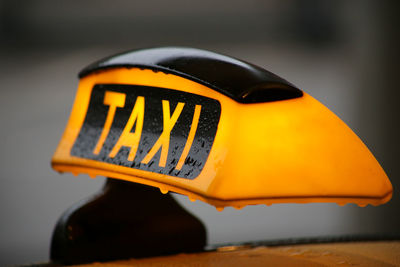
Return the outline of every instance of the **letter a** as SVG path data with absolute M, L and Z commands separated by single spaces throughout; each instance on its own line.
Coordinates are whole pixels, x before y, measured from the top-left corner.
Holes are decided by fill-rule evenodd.
M 106 91 L 104 97 L 104 102 L 103 100 L 104 105 L 108 105 L 110 107 L 109 108 L 104 126 L 101 134 L 97 144 L 94 150 L 93 149 L 93 154 L 97 155 L 99 154 L 108 134 L 112 124 L 115 114 L 117 106 L 118 107 L 124 107 L 126 95 L 124 93 L 120 93 L 111 91 Z
M 130 152 L 128 158 L 129 161 L 134 161 L 142 132 L 144 116 L 145 100 L 143 96 L 138 96 L 133 109 L 126 125 L 119 139 L 109 154 L 109 158 L 114 158 L 121 148 L 123 146 L 130 147 Z M 131 131 L 133 126 L 136 122 L 135 132 L 133 134 Z
M 154 156 L 158 151 L 161 147 L 161 155 L 159 163 L 159 167 L 165 167 L 167 160 L 170 138 L 170 134 L 172 130 L 182 111 L 185 104 L 181 102 L 178 103 L 171 118 L 170 113 L 170 103 L 166 100 L 162 100 L 163 114 L 163 131 L 159 138 L 148 153 L 143 159 L 140 163 L 148 164 L 149 162 Z

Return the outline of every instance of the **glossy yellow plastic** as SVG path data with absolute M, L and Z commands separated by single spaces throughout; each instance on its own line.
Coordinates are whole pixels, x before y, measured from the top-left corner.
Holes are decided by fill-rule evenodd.
M 241 208 L 247 205 L 285 203 L 335 202 L 341 205 L 348 203 L 355 203 L 361 206 L 369 204 L 378 205 L 389 201 L 392 195 L 392 186 L 384 171 L 369 150 L 355 134 L 334 114 L 319 102 L 306 93 L 302 97 L 288 100 L 251 104 L 241 104 L 224 95 L 196 82 L 174 75 L 145 69 L 131 68 L 114 68 L 93 73 L 81 79 L 69 121 L 63 136 L 52 160 L 52 167 L 59 172 L 85 173 L 92 177 L 100 175 L 158 187 L 164 193 L 171 191 L 187 195 L 191 201 L 199 199 L 215 206 L 220 210 L 227 206 Z M 100 83 L 127 84 L 152 86 L 178 90 L 217 99 L 221 105 L 221 114 L 214 142 L 205 165 L 199 176 L 192 180 L 165 175 L 72 156 L 70 152 L 84 120 L 93 86 Z

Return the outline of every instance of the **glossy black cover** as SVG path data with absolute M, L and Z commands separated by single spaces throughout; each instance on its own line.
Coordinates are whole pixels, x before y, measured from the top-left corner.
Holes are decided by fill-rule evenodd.
M 208 51 L 193 48 L 173 47 L 164 47 L 162 48 L 155 48 L 138 50 L 115 55 L 96 62 L 86 67 L 79 74 L 80 79 L 81 78 L 93 72 L 107 68 L 126 67 L 136 67 L 150 69 L 157 71 L 174 74 L 197 82 L 213 89 L 241 103 L 256 103 L 290 99 L 303 96 L 303 92 L 287 81 L 270 72 L 252 64 L 230 57 Z

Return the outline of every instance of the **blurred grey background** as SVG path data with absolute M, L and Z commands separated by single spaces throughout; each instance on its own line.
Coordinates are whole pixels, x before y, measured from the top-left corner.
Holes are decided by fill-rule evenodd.
M 47 261 L 52 230 L 60 214 L 71 205 L 95 192 L 102 186 L 104 179 L 98 178 L 94 180 L 86 176 L 59 175 L 50 168 L 50 160 L 67 122 L 78 82 L 77 73 L 88 64 L 105 56 L 129 49 L 169 45 L 189 46 L 224 53 L 259 65 L 287 79 L 325 104 L 349 125 L 369 147 L 389 176 L 395 189 L 392 201 L 384 206 L 360 208 L 354 205 L 340 207 L 335 204 L 294 204 L 246 207 L 242 210 L 226 209 L 221 213 L 205 203 L 187 201 L 186 197 L 176 196 L 183 206 L 202 219 L 208 228 L 208 239 L 210 244 L 230 242 L 282 238 L 353 234 L 400 234 L 400 221 L 399 214 L 400 200 L 397 189 L 400 185 L 399 138 L 399 28 L 399 1 L 288 1 L 234 0 L 223 2 L 207 0 L 193 2 L 173 0 L 167 1 L 105 1 L 62 1 L 40 0 L 30 1 L 0 0 L 0 227 L 0 265 L 12 265 Z

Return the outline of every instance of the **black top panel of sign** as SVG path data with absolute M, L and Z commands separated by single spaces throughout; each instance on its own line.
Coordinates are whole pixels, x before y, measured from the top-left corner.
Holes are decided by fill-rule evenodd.
M 180 76 L 195 81 L 219 92 L 227 96 L 240 103 L 257 103 L 291 99 L 303 96 L 302 91 L 284 79 L 264 69 L 249 63 L 227 56 L 204 50 L 180 47 L 162 47 L 160 48 L 155 48 L 136 50 L 123 53 L 108 57 L 89 65 L 78 74 L 80 78 L 99 70 L 122 67 L 130 68 L 135 67 L 146 69 L 150 69 Z

